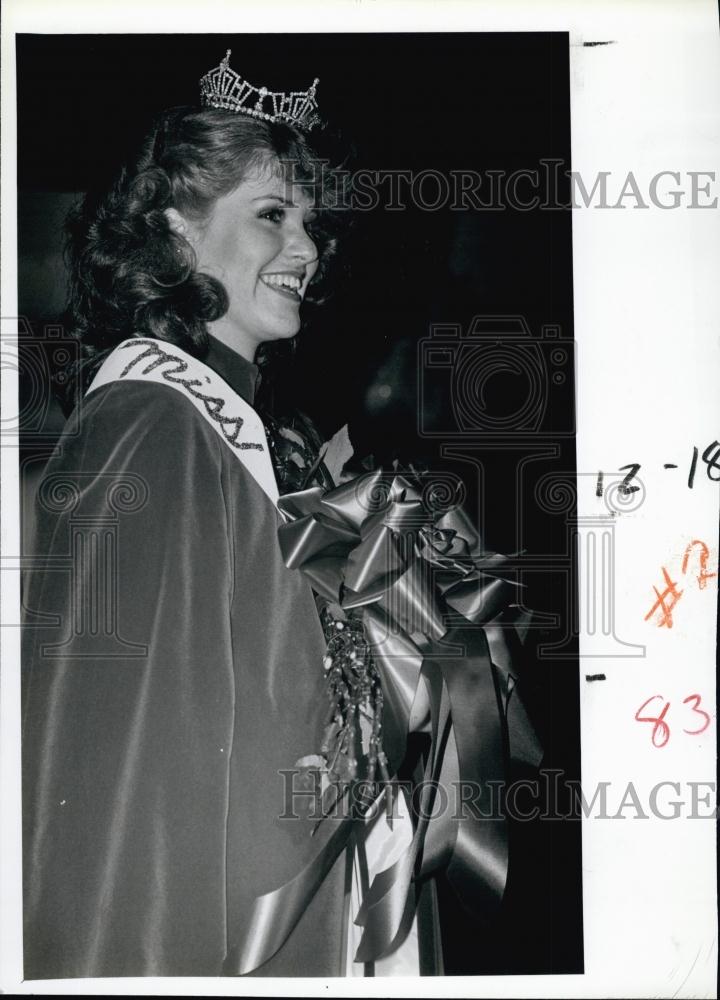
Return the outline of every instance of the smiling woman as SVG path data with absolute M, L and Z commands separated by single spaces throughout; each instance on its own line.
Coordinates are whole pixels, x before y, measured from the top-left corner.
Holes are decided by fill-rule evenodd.
M 252 170 L 234 191 L 218 199 L 208 219 L 198 224 L 172 207 L 165 210 L 172 229 L 187 239 L 195 252 L 198 272 L 215 276 L 227 291 L 229 302 L 228 311 L 212 324 L 212 335 L 252 362 L 259 344 L 295 336 L 300 328 L 299 307 L 318 268 L 318 250 L 308 230 L 317 219 L 312 197 L 300 184 L 293 185 L 277 160 L 270 159 Z
M 80 384 L 83 389 L 106 354 L 125 338 L 143 333 L 174 343 L 201 359 L 208 347 L 208 332 L 252 362 L 259 342 L 296 335 L 300 326 L 298 310 L 277 313 L 285 322 L 266 328 L 263 308 L 256 287 L 272 273 L 300 277 L 299 298 L 322 299 L 346 214 L 338 210 L 341 175 L 320 158 L 315 146 L 328 143 L 323 135 L 311 145 L 308 136 L 290 121 L 260 119 L 221 108 L 178 108 L 160 115 L 141 147 L 139 155 L 123 168 L 110 191 L 89 194 L 68 221 L 71 286 L 68 321 L 81 343 Z M 74 378 L 66 383 L 69 394 L 77 388 Z
M 26 606 L 57 625 L 24 629 L 23 671 L 24 935 L 26 978 L 238 974 L 229 957 L 263 931 L 249 917 L 254 900 L 297 875 L 335 831 L 331 820 L 314 840 L 305 821 L 285 819 L 281 772 L 321 742 L 326 705 L 322 662 L 327 648 L 309 584 L 285 566 L 278 541 L 278 487 L 262 421 L 252 407 L 259 374 L 254 358 L 260 345 L 293 338 L 301 327 L 300 306 L 324 281 L 337 238 L 318 159 L 305 133 L 313 94 L 291 94 L 282 115 L 239 106 L 176 109 L 163 115 L 108 193 L 88 197 L 70 221 L 70 322 L 82 352 L 69 381 L 83 394 L 39 483 L 36 506 L 35 568 L 26 579 Z M 344 971 L 346 855 L 341 853 L 294 928 L 242 970 L 264 975 L 339 975 Z M 74 554 L 70 574 L 48 571 L 68 550 Z M 313 460 L 312 445 L 295 434 L 296 450 Z

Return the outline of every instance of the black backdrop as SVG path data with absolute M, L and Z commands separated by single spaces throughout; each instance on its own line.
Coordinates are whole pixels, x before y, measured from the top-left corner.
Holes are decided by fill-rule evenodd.
M 538 503 L 536 489 L 550 476 L 571 485 L 575 470 L 572 384 L 572 270 L 570 212 L 559 210 L 431 210 L 409 204 L 393 212 L 382 200 L 374 211 L 359 213 L 344 252 L 349 273 L 330 302 L 310 314 L 293 365 L 279 381 L 278 396 L 306 410 L 328 435 L 348 420 L 356 451 L 386 461 L 396 456 L 449 466 L 466 479 L 468 499 L 491 546 L 508 553 L 523 548 L 533 564 L 521 577 L 528 588 L 527 605 L 542 612 L 529 636 L 536 655 L 523 694 L 547 752 L 543 764 L 574 780 L 580 777 L 578 674 L 572 635 L 563 658 L 537 654 L 539 645 L 563 643 L 570 624 L 574 569 L 566 518 L 573 513 L 572 489 L 565 504 Z M 278 89 L 304 88 L 319 76 L 318 101 L 323 118 L 340 125 L 355 149 L 354 167 L 383 171 L 534 170 L 550 159 L 570 170 L 569 60 L 567 34 L 487 34 L 128 35 L 18 36 L 18 178 L 20 311 L 39 340 L 62 307 L 65 281 L 59 247 L 62 218 L 74 195 L 110 176 L 162 107 L 197 102 L 197 80 L 232 48 L 232 66 L 256 84 Z M 437 381 L 419 360 L 419 347 L 433 324 L 459 324 L 465 332 L 474 316 L 522 316 L 534 338 L 548 325 L 556 328 L 570 354 L 570 368 L 554 383 L 541 429 L 550 454 L 527 468 L 520 494 L 513 492 L 520 451 L 497 443 L 483 454 L 484 495 L 468 461 L 453 464 L 446 447 L 458 428 L 451 380 Z M 447 973 L 582 972 L 580 824 L 576 821 L 513 824 L 510 878 L 500 917 L 489 928 L 469 919 L 441 886 L 442 917 Z M 485 385 L 485 403 L 512 414 L 523 385 L 511 370 Z M 25 468 L 38 470 L 48 450 L 36 435 L 25 435 Z M 49 440 L 62 424 L 58 410 L 50 408 L 44 418 Z M 422 435 L 430 411 L 434 430 L 448 427 L 448 437 Z M 420 383 L 430 390 L 419 412 Z M 567 200 L 567 181 L 560 180 L 560 201 Z

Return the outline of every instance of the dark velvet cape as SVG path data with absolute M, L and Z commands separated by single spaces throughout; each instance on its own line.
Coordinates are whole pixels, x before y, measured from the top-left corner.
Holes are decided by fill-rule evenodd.
M 24 938 L 25 978 L 220 975 L 226 954 L 242 936 L 251 901 L 295 876 L 332 831 L 310 839 L 308 821 L 281 818 L 287 802 L 281 769 L 291 769 L 298 758 L 318 751 L 325 708 L 322 661 L 325 645 L 309 584 L 284 565 L 277 542 L 278 511 L 218 434 L 183 395 L 173 387 L 134 381 L 108 384 L 86 396 L 77 421 L 68 425 L 41 481 L 36 505 L 35 568 L 24 580 L 23 711 Z M 257 972 L 261 975 L 342 975 L 344 956 L 343 898 L 348 866 L 345 851 L 283 948 Z M 215 341 L 205 362 L 251 403 L 258 369 Z

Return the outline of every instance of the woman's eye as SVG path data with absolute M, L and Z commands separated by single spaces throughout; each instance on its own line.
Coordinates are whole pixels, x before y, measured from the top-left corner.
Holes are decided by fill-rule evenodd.
M 260 218 L 268 219 L 273 222 L 277 223 L 281 222 L 284 215 L 284 210 L 281 208 L 271 208 L 260 213 Z

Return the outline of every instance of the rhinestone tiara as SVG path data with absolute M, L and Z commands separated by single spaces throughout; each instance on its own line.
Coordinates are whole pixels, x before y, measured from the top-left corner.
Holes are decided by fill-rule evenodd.
M 273 122 L 287 122 L 306 132 L 321 123 L 314 94 L 320 79 L 315 79 L 308 91 L 287 93 L 270 91 L 265 86 L 256 88 L 229 67 L 230 48 L 225 57 L 218 67 L 211 70 L 200 79 L 201 102 L 203 106 L 226 109 L 241 114 Z

